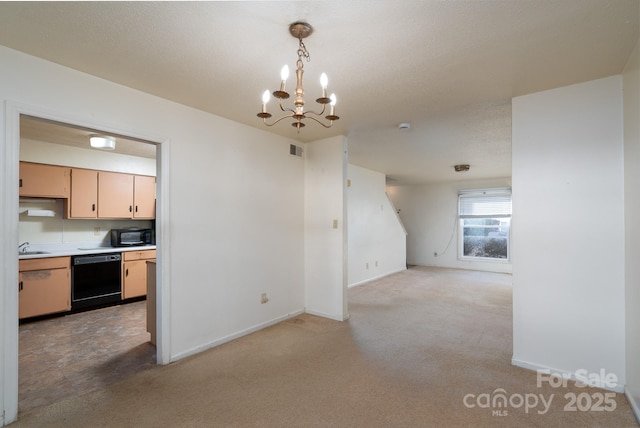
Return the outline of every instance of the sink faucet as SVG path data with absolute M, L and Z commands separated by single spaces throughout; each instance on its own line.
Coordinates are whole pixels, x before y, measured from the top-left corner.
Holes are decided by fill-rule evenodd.
M 21 244 L 20 244 L 18 248 L 18 251 L 23 253 L 27 251 L 27 248 L 29 244 L 29 242 L 25 242 Z

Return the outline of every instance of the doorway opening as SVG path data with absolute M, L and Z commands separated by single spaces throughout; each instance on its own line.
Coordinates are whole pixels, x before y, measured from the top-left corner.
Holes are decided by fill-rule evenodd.
M 24 318 L 19 314 L 18 397 L 18 411 L 22 412 L 61 400 L 69 396 L 95 390 L 156 364 L 155 331 L 155 307 L 150 311 L 144 295 L 128 298 L 123 294 L 121 300 L 110 304 Z M 59 166 L 85 170 L 106 171 L 125 175 L 156 176 L 159 169 L 155 143 L 115 134 L 117 147 L 108 151 L 89 148 L 90 135 L 105 133 L 99 130 L 87 128 L 21 114 L 19 130 L 20 138 L 20 162 Z M 57 256 L 56 250 L 72 261 L 78 251 L 84 255 L 96 253 L 125 254 L 121 248 L 110 248 L 110 230 L 135 227 L 155 230 L 155 218 L 136 219 L 94 218 L 74 218 L 69 214 L 68 199 L 31 197 L 20 196 L 18 234 L 28 252 Z M 121 279 L 126 282 L 125 277 L 134 262 L 123 259 Z M 33 270 L 30 276 L 43 276 L 47 270 Z M 153 318 L 154 332 L 148 333 L 148 318 Z M 69 288 L 73 279 L 69 265 Z M 24 273 L 20 267 L 20 280 Z M 146 269 L 146 261 L 140 259 Z M 153 254 L 155 263 L 155 244 Z

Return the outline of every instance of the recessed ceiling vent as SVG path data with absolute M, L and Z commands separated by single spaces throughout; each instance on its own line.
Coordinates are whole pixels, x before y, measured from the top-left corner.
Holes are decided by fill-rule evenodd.
M 290 144 L 290 155 L 295 156 L 302 158 L 303 156 L 303 148 L 299 146 L 293 145 L 295 144 Z

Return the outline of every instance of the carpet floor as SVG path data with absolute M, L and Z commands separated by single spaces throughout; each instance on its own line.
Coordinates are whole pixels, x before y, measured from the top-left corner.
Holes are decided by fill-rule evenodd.
M 302 315 L 167 366 L 155 366 L 101 389 L 23 413 L 13 427 L 386 427 L 638 427 L 625 396 L 591 388 L 579 388 L 572 383 L 555 387 L 546 382 L 538 386 L 535 372 L 510 365 L 512 349 L 511 275 L 433 268 L 412 267 L 406 271 L 349 290 L 350 321 L 339 322 L 308 315 Z

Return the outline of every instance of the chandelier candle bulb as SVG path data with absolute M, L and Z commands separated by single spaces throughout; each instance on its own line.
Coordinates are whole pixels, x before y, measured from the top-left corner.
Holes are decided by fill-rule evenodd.
M 263 119 L 270 118 L 271 114 L 266 111 L 266 105 L 268 102 L 270 98 L 270 94 L 268 90 L 265 90 L 265 91 L 262 96 L 262 109 L 260 113 L 258 113 L 258 117 L 262 118 Z
M 289 70 L 288 65 L 284 65 L 281 71 L 281 84 L 280 91 L 285 91 L 285 86 L 287 78 L 288 80 L 289 74 Z
M 320 77 L 320 81 L 322 89 L 322 97 L 325 98 L 326 98 L 326 92 L 328 84 L 328 78 L 326 74 L 324 73 L 322 73 Z
M 340 117 L 335 115 L 335 107 L 337 100 L 337 99 L 334 93 L 332 93 L 330 97 L 330 110 L 329 114 L 325 118 L 331 121 L 332 122 L 339 119 L 339 118 Z

